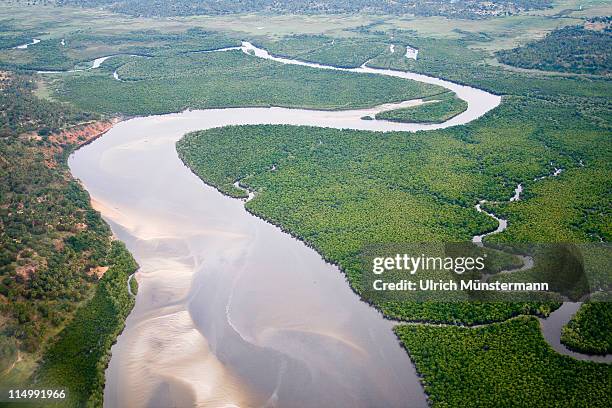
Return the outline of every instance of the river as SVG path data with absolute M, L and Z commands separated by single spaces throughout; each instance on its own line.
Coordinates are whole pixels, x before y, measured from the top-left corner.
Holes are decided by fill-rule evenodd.
M 106 373 L 105 406 L 153 407 L 192 406 L 373 407 L 427 406 L 427 400 L 410 359 L 391 330 L 394 323 L 384 319 L 381 314 L 360 300 L 350 289 L 342 273 L 301 242 L 245 211 L 243 201 L 224 196 L 195 176 L 179 159 L 174 145 L 186 132 L 228 125 L 255 124 L 285 124 L 387 131 L 414 131 L 448 127 L 474 120 L 499 104 L 501 98 L 486 92 L 423 75 L 364 67 L 343 69 L 274 57 L 246 42 L 242 51 L 283 63 L 412 79 L 444 86 L 469 103 L 467 111 L 442 124 L 406 124 L 359 119 L 385 109 L 419 103 L 414 101 L 349 111 L 318 111 L 278 108 L 212 109 L 136 118 L 115 125 L 107 134 L 74 153 L 68 161 L 73 175 L 82 181 L 94 204 L 111 226 L 115 235 L 125 243 L 141 266 L 136 275 L 139 285 L 136 303 L 116 344 Z
M 572 302 L 568 300 L 563 302 L 559 308 L 551 312 L 549 316 L 539 318 L 541 328 L 544 339 L 556 352 L 579 360 L 590 361 L 601 363 L 612 363 L 612 354 L 598 355 L 586 354 L 574 351 L 565 346 L 561 341 L 562 329 L 572 318 L 577 312 L 582 304 L 582 302 Z M 483 239 L 488 236 L 498 234 L 506 230 L 508 226 L 508 221 L 482 209 L 482 205 L 486 203 L 486 200 L 481 200 L 475 207 L 476 211 L 483 213 L 495 220 L 499 224 L 495 230 L 480 235 L 476 235 L 472 238 L 472 242 L 479 246 L 484 246 Z M 499 273 L 511 273 L 531 269 L 534 265 L 534 260 L 531 256 L 519 255 L 521 259 L 521 266 Z M 515 189 L 515 194 L 507 201 L 510 202 L 520 201 L 524 189 L 522 183 L 519 183 Z M 557 177 L 562 173 L 563 169 L 555 167 L 553 172 L 547 175 L 534 178 L 535 183 L 550 177 Z M 584 167 L 583 161 L 579 159 L 579 166 Z

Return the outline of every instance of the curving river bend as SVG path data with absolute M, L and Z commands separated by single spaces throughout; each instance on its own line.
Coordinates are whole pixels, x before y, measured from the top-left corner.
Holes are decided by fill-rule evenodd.
M 68 161 L 73 175 L 81 180 L 92 197 L 92 202 L 110 224 L 116 236 L 125 242 L 141 267 L 136 276 L 140 285 L 136 304 L 116 345 L 106 374 L 105 405 L 138 407 L 199 406 L 273 406 L 292 407 L 427 406 L 427 401 L 410 360 L 391 330 L 393 325 L 354 294 L 337 268 L 324 262 L 318 254 L 299 241 L 246 212 L 242 201 L 224 196 L 211 187 L 203 184 L 179 159 L 174 145 L 186 132 L 230 125 L 253 124 L 285 124 L 386 131 L 412 131 L 442 128 L 471 122 L 499 104 L 500 96 L 424 75 L 365 67 L 345 69 L 275 57 L 245 41 L 241 51 L 281 63 L 404 78 L 440 85 L 453 91 L 470 105 L 466 111 L 443 124 L 429 125 L 360 120 L 383 110 L 419 103 L 410 101 L 367 109 L 344 111 L 319 111 L 278 108 L 249 108 L 213 109 L 137 118 L 117 124 L 103 137 L 75 152 Z

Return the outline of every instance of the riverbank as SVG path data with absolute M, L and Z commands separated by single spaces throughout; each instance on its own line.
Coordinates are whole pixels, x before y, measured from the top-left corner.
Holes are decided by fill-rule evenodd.
M 42 358 L 43 363 L 35 375 L 38 382 L 48 388 L 66 389 L 67 399 L 62 402 L 63 406 L 78 407 L 86 405 L 102 406 L 104 383 L 104 373 L 111 356 L 110 350 L 123 329 L 127 317 L 134 305 L 134 300 L 125 287 L 125 283 L 137 267 L 131 255 L 120 242 L 114 240 L 109 261 L 110 267 L 99 281 L 93 298 L 79 309 L 74 318 L 59 335 L 58 338 L 44 354 Z
M 4 117 L 0 150 L 1 185 L 0 238 L 3 261 L 0 266 L 4 278 L 0 286 L 2 301 L 2 365 L 9 359 L 10 365 L 0 375 L 3 387 L 24 390 L 34 384 L 64 391 L 67 396 L 66 406 L 81 406 L 89 402 L 100 403 L 104 369 L 109 357 L 110 346 L 115 339 L 132 304 L 124 301 L 122 291 L 114 286 L 132 259 L 119 242 L 112 243 L 110 230 L 90 204 L 88 195 L 70 174 L 67 163 L 69 153 L 100 137 L 116 123 L 93 114 L 81 112 L 66 105 L 40 100 L 34 96 L 32 78 L 15 72 L 4 72 L 0 88 Z

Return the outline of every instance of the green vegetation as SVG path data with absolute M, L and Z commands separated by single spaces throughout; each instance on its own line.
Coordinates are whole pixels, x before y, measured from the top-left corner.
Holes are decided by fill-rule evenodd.
M 9 49 L 28 43 L 32 42 L 32 36 L 28 34 L 24 34 L 18 33 L 14 34 L 10 32 L 6 32 L 6 27 L 3 27 L 0 22 L 0 30 L 3 30 L 0 33 L 0 49 Z
M 605 109 L 609 115 L 610 105 L 604 96 L 610 82 L 603 78 L 558 77 L 536 72 L 516 72 L 502 67 L 485 64 L 491 57 L 491 53 L 480 48 L 489 41 L 482 42 L 470 37 L 458 39 L 436 39 L 424 37 L 415 37 L 412 32 L 403 30 L 394 30 L 392 39 L 387 40 L 397 46 L 394 53 L 386 52 L 369 62 L 367 66 L 408 71 L 440 77 L 457 83 L 471 85 L 500 95 L 518 95 L 544 99 L 554 98 L 560 104 L 570 105 L 582 112 L 583 107 L 588 107 L 590 111 Z M 403 51 L 406 44 L 419 50 L 417 61 L 405 57 Z M 388 37 L 390 35 L 368 30 L 368 38 L 372 39 Z
M 110 254 L 111 266 L 101 279 L 97 286 L 95 295 L 85 306 L 78 310 L 73 320 L 60 334 L 58 338 L 43 356 L 43 363 L 36 376 L 47 387 L 67 388 L 68 400 L 61 406 L 102 406 L 104 384 L 105 380 L 104 373 L 110 357 L 110 349 L 116 338 L 124 327 L 124 321 L 134 305 L 134 298 L 129 295 L 126 289 L 127 277 L 136 270 L 137 265 L 122 243 L 114 240 Z
M 21 68 L 36 70 L 67 70 L 72 68 L 75 62 L 69 58 L 66 52 L 66 47 L 62 46 L 59 39 L 53 40 L 42 41 L 34 45 L 30 45 L 27 49 L 13 49 L 4 51 L 0 60 L 0 67 L 5 68 L 9 68 L 18 64 Z M 24 42 L 30 42 L 31 38 Z
M 53 103 L 36 98 L 32 92 L 35 88 L 35 84 L 30 77 L 0 71 L 0 140 L 7 142 L 14 140 L 9 138 L 28 132 L 36 131 L 45 136 L 59 131 L 67 125 L 96 119 L 98 115 L 83 112 L 74 108 L 70 105 Z
M 377 114 L 375 118 L 378 119 L 400 122 L 419 123 L 442 123 L 458 115 L 466 110 L 468 106 L 467 102 L 459 98 L 454 93 L 448 92 L 443 94 L 430 97 L 424 99 L 424 104 L 412 107 L 382 112 Z
M 396 327 L 395 331 L 410 354 L 418 371 L 423 377 L 422 381 L 433 407 L 461 406 L 466 407 L 552 407 L 569 406 L 608 407 L 610 402 L 610 384 L 612 380 L 612 371 L 608 365 L 580 361 L 558 354 L 544 342 L 537 319 L 530 317 L 520 317 L 509 321 L 476 328 L 446 327 L 434 327 L 419 325 L 403 325 Z
M 88 197 L 76 182 L 66 178 L 67 168 L 56 169 L 52 163 L 61 162 L 66 152 L 48 140 L 48 134 L 55 131 L 62 121 L 78 120 L 90 116 L 76 113 L 57 104 L 38 102 L 24 85 L 30 83 L 21 77 L 16 77 L 2 90 L 3 110 L 1 127 L 3 136 L 0 140 L 1 173 L 0 194 L 1 245 L 0 272 L 2 276 L 0 295 L 10 301 L 2 305 L 3 315 L 11 316 L 2 329 L 20 340 L 21 349 L 28 352 L 36 352 L 47 337 L 53 334 L 72 313 L 79 302 L 85 300 L 89 295 L 94 280 L 83 272 L 104 262 L 108 245 L 109 229 L 89 206 Z M 36 129 L 38 133 L 22 136 Z
M 109 71 L 87 72 L 65 78 L 57 87 L 55 96 L 75 104 L 80 108 L 108 113 L 149 114 L 179 111 L 188 108 L 203 108 L 249 106 L 274 106 L 339 109 L 366 107 L 390 101 L 398 101 L 436 94 L 442 91 L 440 87 L 389 77 L 321 70 L 300 66 L 290 66 L 249 56 L 240 51 L 228 51 L 219 53 L 193 53 L 162 58 L 134 59 L 119 68 L 118 73 L 123 82 L 115 80 Z
M 138 292 L 138 283 L 136 279 L 135 278 L 131 278 L 129 282 L 130 288 L 131 291 L 134 296 L 136 296 Z
M 296 35 L 286 37 L 281 41 L 274 41 L 263 39 L 256 39 L 255 44 L 266 49 L 273 55 L 283 56 L 328 65 L 351 68 L 360 66 L 369 60 L 379 55 L 390 47 L 387 43 L 377 40 L 365 40 L 362 38 L 333 38 L 328 36 Z
M 67 387 L 73 406 L 80 406 L 88 400 L 95 406 L 101 405 L 101 393 L 110 346 L 123 326 L 123 322 L 134 301 L 127 293 L 126 278 L 136 268 L 133 259 L 120 243 L 111 241 L 110 230 L 98 213 L 91 208 L 88 194 L 70 176 L 66 163 L 67 155 L 87 138 L 67 136 L 74 126 L 99 118 L 62 104 L 39 100 L 32 94 L 33 84 L 31 77 L 1 71 L 0 157 L 0 365 L 3 369 L 0 375 L 2 385 L 17 387 L 32 384 L 34 372 L 39 383 Z M 97 271 L 103 271 L 110 267 L 99 281 Z
M 498 0 L 494 2 L 483 2 L 475 0 L 459 0 L 449 3 L 442 0 L 413 0 L 397 2 L 382 2 L 374 0 L 329 0 L 325 1 L 305 0 L 250 0 L 238 2 L 226 0 L 200 0 L 196 1 L 176 0 L 171 3 L 160 1 L 156 2 L 153 7 L 150 2 L 142 0 L 59 0 L 58 4 L 77 5 L 87 7 L 107 7 L 114 11 L 140 16 L 211 15 L 220 14 L 254 12 L 293 13 L 308 14 L 369 12 L 389 14 L 398 14 L 415 13 L 422 16 L 439 15 L 463 18 L 481 18 L 485 16 L 514 14 L 526 10 L 547 8 L 552 3 L 548 0 Z
M 548 171 L 550 162 L 578 166 L 559 149 L 550 149 L 541 140 L 553 141 L 560 131 L 593 131 L 591 151 L 586 140 L 581 140 L 583 157 L 596 157 L 602 153 L 594 148 L 606 134 L 605 130 L 594 131 L 591 123 L 575 122 L 571 128 L 563 129 L 554 123 L 565 121 L 566 111 L 558 106 L 518 97 L 508 97 L 505 104 L 479 121 L 464 127 L 424 133 L 383 133 L 286 126 L 244 126 L 215 129 L 189 134 L 177 144 L 180 157 L 202 179 L 229 195 L 244 197 L 245 192 L 231 185 L 237 180 L 259 195 L 247 204 L 247 209 L 292 233 L 312 245 L 328 260 L 340 265 L 355 290 L 362 292 L 360 254 L 364 246 L 374 243 L 467 241 L 475 234 L 495 228 L 495 223 L 488 217 L 475 211 L 472 205 L 483 198 L 501 201 L 509 199 L 518 181 L 533 179 Z M 547 314 L 552 307 L 534 304 L 429 304 L 405 302 L 390 302 L 377 305 L 387 314 L 399 319 L 475 323 L 502 320 L 520 313 Z M 556 227 L 582 241 L 593 239 L 580 213 L 565 213 L 565 223 Z M 591 222 L 603 226 L 609 214 L 593 212 Z M 535 119 L 528 121 L 521 112 L 527 112 Z M 538 207 L 536 213 L 546 217 L 547 212 Z M 593 194 L 601 198 L 601 192 L 593 190 Z M 599 182 L 608 183 L 607 178 L 600 178 Z M 546 186 L 548 180 L 539 183 Z
M 612 32 L 610 28 L 612 17 L 591 20 L 583 26 L 566 27 L 552 32 L 542 39 L 514 49 L 498 51 L 497 56 L 500 61 L 507 64 L 525 68 L 530 68 L 551 71 L 606 75 L 612 73 Z
M 526 191 L 525 201 L 500 204 L 487 204 L 486 208 L 509 220 L 509 225 L 504 234 L 489 238 L 494 242 L 524 242 L 530 240 L 534 242 L 566 242 L 601 241 L 609 242 L 612 237 L 612 229 L 611 198 L 612 184 L 609 177 L 611 169 L 608 162 L 590 162 L 586 168 L 569 168 L 557 177 L 538 181 L 529 181 L 525 183 Z M 612 153 L 602 146 L 602 158 Z M 583 133 L 586 139 L 587 134 Z
M 205 31 L 198 28 L 192 28 L 180 33 L 163 33 L 148 31 L 132 31 L 128 35 L 103 33 L 95 34 L 78 31 L 67 33 L 59 37 L 43 38 L 42 41 L 25 49 L 10 49 L 0 52 L 0 67 L 8 69 L 31 70 L 58 70 L 63 71 L 75 68 L 85 69 L 91 66 L 91 61 L 96 58 L 110 55 L 129 56 L 127 55 L 152 56 L 180 55 L 185 53 L 203 51 L 231 46 L 241 45 L 239 40 L 214 32 Z M 31 42 L 31 37 L 23 42 Z
M 563 329 L 561 339 L 562 343 L 569 347 L 570 349 L 589 354 L 608 354 L 612 353 L 612 331 L 609 330 L 612 325 L 612 305 L 608 302 L 602 302 L 594 301 L 583 304 L 576 314 L 567 325 Z

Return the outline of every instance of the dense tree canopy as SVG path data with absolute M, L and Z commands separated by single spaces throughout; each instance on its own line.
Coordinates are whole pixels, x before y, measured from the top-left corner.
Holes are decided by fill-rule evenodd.
M 587 23 L 588 27 L 580 26 L 566 27 L 552 32 L 542 39 L 511 50 L 504 50 L 497 53 L 498 59 L 504 63 L 524 68 L 530 68 L 551 71 L 555 71 L 590 74 L 607 75 L 612 72 L 612 31 L 610 27 L 611 17 L 603 19 L 593 20 Z

